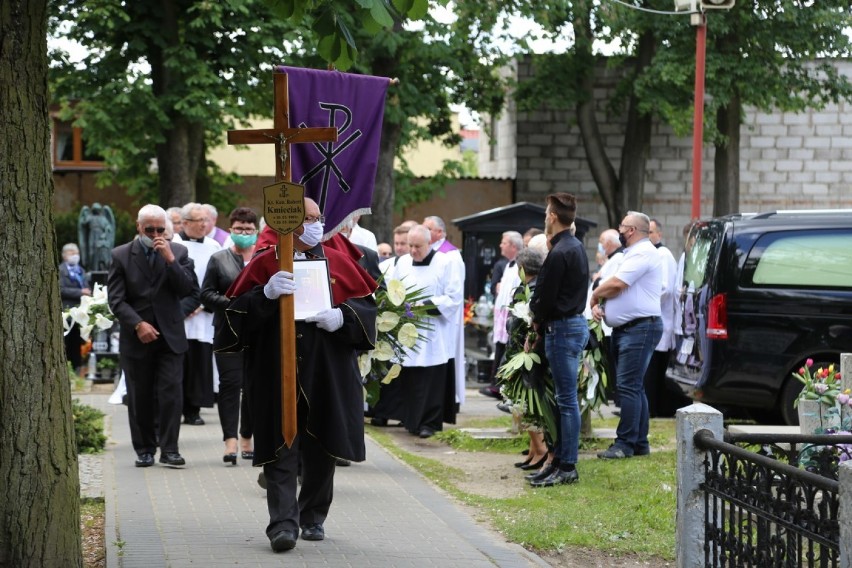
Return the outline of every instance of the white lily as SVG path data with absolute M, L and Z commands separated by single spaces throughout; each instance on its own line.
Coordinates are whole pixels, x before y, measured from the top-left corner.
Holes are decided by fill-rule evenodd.
M 113 325 L 113 321 L 109 318 L 106 317 L 102 314 L 97 314 L 95 318 L 94 326 L 99 330 L 105 330 L 110 329 Z
M 88 341 L 90 337 L 93 326 L 88 324 L 80 326 L 80 336 L 83 341 Z
M 404 324 L 400 329 L 397 336 L 402 345 L 408 348 L 413 348 L 415 345 L 419 337 L 419 333 L 414 324 L 409 322 Z
M 383 361 L 388 361 L 392 359 L 394 355 L 392 347 L 390 343 L 385 341 L 380 340 L 376 342 L 376 347 L 372 352 L 372 356 L 376 359 Z
M 93 288 L 92 293 L 92 297 L 95 303 L 101 303 L 106 304 L 108 301 L 108 297 L 107 290 L 106 286 L 96 283 Z
M 358 361 L 359 369 L 361 377 L 366 377 L 369 373 L 371 369 L 371 363 L 372 359 L 371 352 L 367 352 L 362 354 L 358 357 Z
M 532 317 L 529 306 L 529 303 L 522 303 L 518 302 L 511 309 L 511 313 L 516 317 L 520 319 L 524 320 L 527 325 L 531 325 L 532 321 Z
M 406 289 L 404 284 L 400 280 L 392 279 L 387 281 L 387 296 L 390 302 L 397 306 L 401 305 L 406 296 Z
M 390 331 L 396 327 L 400 320 L 399 314 L 389 311 L 385 311 L 378 315 L 376 321 L 377 329 L 381 332 L 386 332 Z
M 395 363 L 391 366 L 386 375 L 381 382 L 384 384 L 388 384 L 396 378 L 398 377 L 401 371 L 401 365 Z

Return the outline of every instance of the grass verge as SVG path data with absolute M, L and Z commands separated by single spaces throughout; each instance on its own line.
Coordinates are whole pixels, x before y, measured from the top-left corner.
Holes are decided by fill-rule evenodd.
M 650 440 L 654 451 L 650 456 L 626 460 L 606 461 L 594 459 L 592 450 L 608 447 L 607 440 L 585 440 L 578 466 L 581 478 L 578 484 L 539 489 L 526 488 L 522 497 L 501 499 L 487 498 L 460 490 L 458 482 L 466 477 L 463 472 L 434 460 L 417 456 L 397 446 L 391 437 L 374 428 L 369 428 L 370 436 L 390 452 L 454 497 L 480 511 L 508 540 L 533 550 L 558 552 L 567 547 L 578 547 L 614 553 L 627 553 L 673 560 L 675 547 L 676 476 L 674 420 L 652 420 Z M 441 433 L 439 439 L 461 452 L 487 452 L 504 453 L 518 451 L 526 445 L 522 437 L 512 440 L 478 440 L 456 430 Z M 594 428 L 614 428 L 617 420 L 593 419 Z

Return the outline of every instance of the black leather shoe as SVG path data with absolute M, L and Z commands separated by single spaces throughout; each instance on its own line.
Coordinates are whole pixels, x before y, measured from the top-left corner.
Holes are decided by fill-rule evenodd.
M 227 464 L 228 462 L 232 465 L 237 465 L 237 454 L 235 453 L 231 453 L 227 454 L 223 454 L 223 462 Z
M 165 452 L 167 453 L 162 453 L 159 459 L 159 462 L 170 466 L 182 466 L 186 464 L 185 460 L 179 453 L 175 452 Z
M 315 523 L 313 524 L 303 525 L 301 528 L 301 535 L 302 539 L 310 541 L 319 541 L 324 540 L 324 529 L 322 525 L 323 524 Z
M 135 462 L 135 467 L 150 467 L 154 465 L 154 458 L 153 454 L 149 453 L 143 453 L 139 454 Z
M 575 469 L 568 471 L 558 469 L 547 477 L 543 479 L 529 482 L 532 487 L 549 487 L 562 484 L 570 484 L 578 481 L 579 477 L 577 470 Z
M 558 468 L 558 464 L 555 458 L 550 464 L 540 471 L 536 473 L 526 475 L 524 478 L 531 482 L 544 479 L 549 476 Z
M 242 451 L 241 454 L 241 459 L 246 460 L 253 460 L 254 456 L 254 451 Z
M 294 530 L 283 530 L 276 533 L 270 537 L 270 541 L 271 547 L 274 552 L 281 552 L 293 549 L 296 545 L 298 537 L 298 531 Z
M 197 426 L 204 425 L 205 421 L 198 415 L 192 416 L 186 416 L 184 420 L 184 424 Z
M 388 419 L 379 417 L 374 417 L 370 419 L 370 424 L 374 426 L 380 427 L 384 427 L 388 425 Z
M 432 429 L 424 427 L 425 428 L 421 428 L 418 434 L 419 437 L 424 439 L 432 437 L 435 433 Z
M 262 471 L 258 474 L 257 482 L 261 489 L 267 489 L 267 484 L 264 472 Z
M 547 458 L 546 454 L 545 456 L 538 461 L 534 463 L 527 463 L 529 464 L 518 466 L 523 470 L 527 471 L 532 470 L 539 470 L 544 464 Z
M 336 458 L 335 463 L 336 466 L 345 467 L 351 466 L 351 461 L 349 460 L 344 459 L 340 458 Z
M 479 393 L 486 396 L 498 399 L 503 399 L 498 388 L 493 386 L 489 386 L 487 387 L 483 387 L 479 389 Z

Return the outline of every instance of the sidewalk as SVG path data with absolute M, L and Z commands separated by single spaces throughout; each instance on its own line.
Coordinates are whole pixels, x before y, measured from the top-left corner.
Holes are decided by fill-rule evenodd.
M 170 468 L 157 464 L 150 468 L 134 468 L 135 455 L 131 447 L 125 406 L 107 404 L 108 394 L 82 394 L 74 397 L 105 412 L 109 441 L 102 462 L 103 489 L 106 507 L 106 527 L 107 567 L 120 567 L 252 566 L 407 567 L 511 567 L 548 566 L 542 559 L 479 525 L 469 513 L 367 437 L 367 461 L 336 469 L 334 502 L 325 526 L 327 540 L 319 542 L 300 541 L 294 550 L 279 555 L 272 552 L 264 530 L 268 521 L 265 493 L 255 482 L 260 469 L 240 460 L 237 467 L 224 465 L 221 458 L 223 446 L 216 409 L 203 409 L 204 426 L 181 426 L 180 451 L 187 461 L 185 468 Z

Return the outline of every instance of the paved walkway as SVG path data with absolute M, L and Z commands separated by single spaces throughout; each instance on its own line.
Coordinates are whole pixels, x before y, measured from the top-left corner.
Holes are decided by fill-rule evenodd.
M 463 566 L 467 568 L 548 566 L 543 560 L 519 546 L 505 542 L 500 535 L 481 526 L 462 508 L 368 438 L 366 462 L 338 468 L 335 478 L 335 497 L 326 526 L 326 541 L 317 542 L 300 541 L 294 550 L 279 554 L 272 553 L 264 530 L 268 520 L 264 490 L 255 483 L 259 470 L 242 461 L 236 467 L 223 465 L 221 431 L 215 409 L 204 409 L 205 426 L 181 426 L 180 450 L 188 465 L 177 470 L 157 464 L 150 468 L 134 468 L 135 455 L 130 444 L 126 407 L 107 403 L 108 394 L 80 394 L 81 401 L 107 412 L 108 449 L 103 458 L 103 489 L 106 507 L 107 566 L 130 568 L 245 566 L 412 567 Z M 495 402 L 470 392 L 470 407 L 493 408 Z

